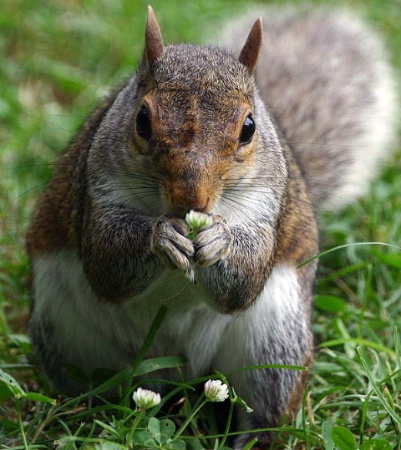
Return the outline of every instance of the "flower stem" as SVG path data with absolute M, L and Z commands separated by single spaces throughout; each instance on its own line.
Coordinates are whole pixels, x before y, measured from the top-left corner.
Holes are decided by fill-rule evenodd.
M 138 426 L 141 422 L 145 415 L 145 410 L 140 410 L 138 415 L 133 422 L 133 424 L 131 430 L 130 430 L 128 435 L 127 438 L 128 443 L 130 444 L 132 443 L 132 439 L 136 430 Z
M 204 401 L 200 403 L 200 405 L 196 408 L 194 410 L 190 416 L 189 416 L 181 426 L 177 432 L 174 438 L 174 439 L 178 439 L 178 437 L 182 434 L 193 419 L 208 401 L 206 398 Z
M 225 442 L 226 442 L 231 425 L 233 415 L 234 407 L 234 403 L 232 400 L 230 403 L 229 413 L 228 411 L 228 416 L 224 433 L 224 435 L 220 443 L 218 448 L 220 448 L 224 447 Z
M 25 450 L 29 450 L 28 444 L 27 442 L 25 433 L 22 421 L 21 410 L 20 404 L 20 400 L 19 398 L 15 398 L 16 410 L 18 418 L 18 422 L 21 434 L 21 437 L 23 442 L 23 446 Z

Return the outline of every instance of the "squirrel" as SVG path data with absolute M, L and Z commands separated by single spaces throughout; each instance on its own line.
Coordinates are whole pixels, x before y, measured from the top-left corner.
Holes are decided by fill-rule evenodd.
M 299 266 L 319 252 L 318 212 L 345 204 L 362 194 L 395 137 L 396 100 L 393 78 L 380 41 L 367 27 L 347 13 L 332 14 L 322 10 L 262 10 L 262 16 L 252 25 L 248 16 L 234 23 L 218 37 L 221 47 L 184 44 L 165 46 L 154 11 L 149 6 L 143 54 L 136 73 L 119 87 L 91 114 L 59 160 L 52 177 L 36 208 L 27 236 L 27 247 L 32 266 L 32 307 L 29 330 L 38 361 L 58 389 L 71 396 L 84 392 L 85 386 L 71 376 L 67 366 L 77 366 L 89 377 L 96 368 L 123 369 L 133 362 L 161 305 L 168 311 L 148 351 L 147 357 L 179 355 L 186 358 L 185 378 L 204 376 L 216 371 L 233 374 L 229 380 L 254 413 L 238 412 L 238 430 L 274 427 L 298 412 L 308 378 L 307 371 L 280 369 L 239 370 L 250 366 L 272 364 L 312 367 L 315 356 L 310 314 L 318 260 Z M 185 216 L 190 210 L 205 214 L 211 221 L 191 239 Z M 258 448 L 268 448 L 273 434 L 256 432 Z M 256 436 L 246 432 L 235 440 L 234 449 L 240 449 Z M 262 21 L 269 37 L 263 42 Z M 179 377 L 174 371 L 166 377 Z

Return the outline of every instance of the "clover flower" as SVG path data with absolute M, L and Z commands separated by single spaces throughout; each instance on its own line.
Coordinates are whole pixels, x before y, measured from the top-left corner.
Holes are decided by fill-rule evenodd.
M 204 388 L 205 395 L 208 400 L 212 402 L 222 402 L 226 400 L 229 396 L 228 391 L 228 385 L 224 384 L 219 380 L 210 380 L 205 383 Z
M 205 227 L 213 225 L 213 219 L 210 215 L 192 210 L 185 215 L 185 220 L 188 225 L 190 229 L 188 235 L 192 240 L 198 235 L 199 229 Z
M 161 400 L 160 394 L 154 392 L 149 390 L 143 389 L 139 387 L 133 394 L 133 399 L 138 408 L 142 410 L 146 410 L 151 408 L 159 404 Z

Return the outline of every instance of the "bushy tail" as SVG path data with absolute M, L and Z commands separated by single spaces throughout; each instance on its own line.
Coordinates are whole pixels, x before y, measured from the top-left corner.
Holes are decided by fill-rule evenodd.
M 264 8 L 248 13 L 247 17 L 230 24 L 220 42 L 238 52 L 234 44 L 243 42 L 254 20 L 262 14 L 264 29 L 264 47 L 257 70 L 257 81 L 260 92 L 270 112 L 279 124 L 292 147 L 308 184 L 312 201 L 319 208 L 332 209 L 349 202 L 364 193 L 381 162 L 388 154 L 395 142 L 397 118 L 397 106 L 395 82 L 381 41 L 374 33 L 348 12 L 338 11 Z

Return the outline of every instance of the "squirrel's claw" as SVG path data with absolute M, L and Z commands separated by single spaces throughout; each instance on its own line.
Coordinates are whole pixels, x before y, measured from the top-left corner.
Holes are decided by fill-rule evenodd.
M 214 224 L 211 226 L 200 230 L 199 233 L 194 241 L 195 252 L 194 259 L 197 264 L 202 267 L 207 267 L 212 265 L 227 255 L 228 252 L 233 239 L 232 233 L 224 220 L 221 216 L 214 216 Z
M 166 267 L 171 269 L 178 268 L 182 270 L 188 274 L 192 271 L 189 259 L 194 255 L 194 247 L 192 242 L 185 235 L 188 231 L 188 226 L 182 219 L 170 218 L 161 218 L 154 227 L 151 243 L 151 250 L 160 260 Z

